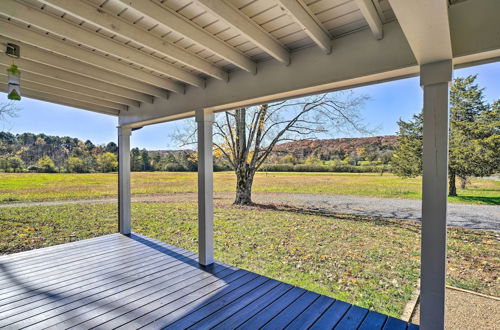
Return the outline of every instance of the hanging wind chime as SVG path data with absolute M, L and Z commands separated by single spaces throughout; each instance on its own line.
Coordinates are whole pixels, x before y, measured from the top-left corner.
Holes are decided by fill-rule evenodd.
M 17 101 L 21 100 L 20 77 L 20 71 L 17 65 L 13 62 L 7 69 L 8 77 L 8 87 L 7 89 L 8 99 Z M 6 49 L 6 55 L 15 58 L 20 58 L 20 47 L 17 45 L 9 43 Z

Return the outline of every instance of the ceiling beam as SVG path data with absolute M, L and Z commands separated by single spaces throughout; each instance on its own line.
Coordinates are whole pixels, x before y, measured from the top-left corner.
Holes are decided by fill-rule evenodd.
M 355 1 L 363 16 L 367 22 L 372 32 L 374 37 L 378 40 L 383 39 L 383 29 L 382 22 L 372 1 L 373 0 L 355 0 Z
M 138 101 L 153 104 L 153 97 L 142 93 L 130 90 L 84 76 L 80 75 L 40 63 L 22 59 L 15 59 L 16 64 L 22 72 L 31 72 L 43 76 L 45 76 L 65 82 L 69 82 L 73 84 L 103 91 Z M 8 66 L 12 64 L 12 58 L 4 54 L 0 54 L 0 63 Z
M 332 50 L 331 39 L 330 37 L 319 24 L 311 15 L 307 10 L 307 6 L 300 0 L 278 0 L 283 10 L 298 24 L 299 24 L 304 31 L 326 54 L 330 54 Z
M 212 13 L 238 31 L 253 43 L 277 60 L 283 64 L 288 65 L 290 61 L 290 56 L 288 51 L 270 35 L 238 9 L 232 5 L 223 0 L 196 0 L 195 2 L 205 9 Z
M 244 70 L 252 73 L 256 73 L 256 63 L 235 49 L 196 25 L 170 10 L 151 1 L 137 0 L 119 0 L 128 7 L 140 12 L 144 15 L 148 16 L 158 23 L 213 52 L 228 61 Z
M 174 66 L 163 60 L 157 58 L 133 48 L 120 43 L 116 42 L 111 39 L 72 24 L 26 5 L 10 0 L 2 0 L 2 6 L 0 6 L 0 12 L 5 15 L 28 24 L 36 26 L 49 32 L 110 54 L 149 69 L 192 85 L 203 88 L 205 84 L 204 80 L 193 74 Z M 168 89 L 177 91 L 178 88 L 174 82 L 170 82 L 171 85 Z M 165 85 L 169 84 L 166 80 Z
M 217 79 L 224 80 L 228 80 L 228 74 L 223 70 L 218 68 L 207 61 L 181 48 L 166 42 L 160 38 L 142 29 L 123 21 L 115 16 L 107 13 L 100 9 L 81 1 L 53 0 L 40 0 L 40 2 L 47 4 L 82 20 L 91 22 L 103 29 L 126 39 L 130 39 L 135 43 L 148 48 L 152 49 L 158 53 Z
M 129 65 L 111 59 L 69 44 L 45 35 L 2 21 L 0 21 L 0 36 L 8 37 L 12 40 L 19 41 L 28 45 L 33 45 L 41 49 L 44 49 L 96 67 L 99 72 L 106 77 L 106 82 L 132 90 L 155 96 L 162 98 L 168 98 L 168 91 L 162 88 L 170 87 L 170 85 L 165 86 L 168 81 L 164 79 L 134 68 Z M 179 85 L 175 83 L 174 87 L 180 89 L 177 91 L 183 93 L 184 89 Z M 116 78 L 111 81 L 110 78 Z M 88 75 L 89 71 L 85 74 Z
M 133 127 L 191 116 L 198 109 L 205 109 L 209 111 L 222 111 L 315 94 L 329 91 L 349 88 L 399 78 L 418 75 L 418 64 L 398 23 L 394 21 L 384 25 L 384 39 L 376 40 L 367 28 L 333 40 L 334 52 L 327 56 L 317 47 L 308 47 L 291 53 L 292 59 L 288 67 L 276 61 L 266 61 L 259 64 L 259 75 L 249 75 L 241 71 L 232 72 L 229 84 L 214 80 L 203 90 L 188 90 L 185 95 L 172 95 L 167 101 L 159 100 L 153 104 L 143 104 L 139 110 L 131 106 L 128 112 L 120 113 L 120 125 L 129 125 Z
M 416 58 L 420 65 L 445 60 L 452 58 L 452 48 L 448 12 L 448 0 L 421 0 L 417 1 L 399 0 L 389 0 L 390 4 L 410 46 Z
M 51 94 L 29 89 L 25 87 L 22 91 L 22 96 L 25 97 L 62 105 L 100 113 L 109 115 L 118 116 L 119 114 L 118 110 L 108 108 L 80 101 L 70 99 L 56 95 Z M 0 83 L 0 92 L 7 92 L 7 84 Z
M 95 97 L 85 95 L 77 92 L 56 88 L 46 85 L 43 83 L 33 82 L 23 78 L 21 84 L 21 93 L 24 88 L 37 91 L 60 96 L 66 98 L 84 102 L 113 109 L 120 111 L 127 111 L 128 109 L 127 105 L 120 104 L 105 100 L 99 99 Z M 0 78 L 6 81 L 7 74 L 0 71 Z
M 59 89 L 75 92 L 103 100 L 105 100 L 120 104 L 138 107 L 140 106 L 140 102 L 130 99 L 112 94 L 99 90 L 93 89 L 83 86 L 74 84 L 67 81 L 65 82 L 49 77 L 26 71 L 23 70 L 22 75 L 22 81 L 28 81 L 46 85 Z M 9 67 L 0 62 L 0 70 L 5 70 Z

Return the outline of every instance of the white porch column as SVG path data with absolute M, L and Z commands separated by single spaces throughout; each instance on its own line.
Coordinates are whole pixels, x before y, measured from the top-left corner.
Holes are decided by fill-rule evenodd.
M 119 221 L 119 233 L 126 235 L 130 235 L 131 231 L 131 200 L 130 177 L 130 142 L 131 130 L 130 128 L 118 127 L 118 149 L 119 147 L 118 156 L 119 165 L 118 172 L 118 185 Z
M 198 136 L 198 227 L 199 249 L 199 263 L 204 266 L 212 264 L 214 260 L 213 255 L 213 162 L 213 142 L 212 140 L 214 115 L 201 110 L 196 112 L 196 116 Z
M 448 152 L 448 124 L 449 120 L 448 109 L 448 95 L 449 83 L 452 77 L 452 65 L 451 60 L 446 60 L 423 65 L 420 68 L 420 81 L 424 94 L 423 153 L 422 231 L 421 244 L 421 302 L 420 319 L 421 329 L 425 330 L 432 329 L 444 329 L 445 303 L 446 256 L 447 196 Z

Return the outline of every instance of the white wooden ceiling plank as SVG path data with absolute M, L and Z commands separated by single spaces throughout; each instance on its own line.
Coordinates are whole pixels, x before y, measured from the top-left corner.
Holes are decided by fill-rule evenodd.
M 180 15 L 169 10 L 150 1 L 132 0 L 119 0 L 129 7 L 146 15 L 172 30 L 176 31 L 180 34 L 187 36 L 194 42 L 203 46 L 218 54 L 243 69 L 253 73 L 257 71 L 255 63 L 233 48 L 226 44 L 222 41 L 210 35 L 209 33 Z
M 77 41 L 118 56 L 125 57 L 138 64 L 148 67 L 152 70 L 161 72 L 168 76 L 184 81 L 189 80 L 189 83 L 198 86 L 204 86 L 203 80 L 177 68 L 173 67 L 162 61 L 157 60 L 143 53 L 134 51 L 122 44 L 115 42 L 110 42 L 110 40 L 99 35 L 60 20 L 48 14 L 39 11 L 33 8 L 11 0 L 3 0 L 0 11 L 4 14 L 30 24 L 37 26 L 60 36 Z M 168 89 L 177 92 L 183 92 L 182 86 L 167 81 L 164 85 L 169 85 Z
M 355 11 L 359 11 L 359 9 L 355 3 L 351 1 L 342 4 L 338 6 L 332 7 L 327 10 L 317 14 L 315 14 L 319 21 L 323 24 L 334 19 Z
M 112 79 L 114 84 L 133 90 L 160 97 L 167 97 L 167 92 L 158 86 L 165 86 L 165 81 L 152 76 L 142 71 L 133 69 L 128 65 L 118 62 L 111 58 L 105 57 L 96 52 L 88 51 L 89 47 L 76 47 L 74 42 L 63 41 L 46 34 L 41 34 L 31 29 L 24 28 L 15 24 L 12 20 L 8 22 L 0 20 L 0 27 L 1 35 L 31 45 L 54 52 L 59 54 L 99 68 L 99 75 L 103 75 L 105 81 Z M 145 100 L 151 99 L 145 96 Z
M 209 11 L 239 31 L 243 35 L 267 53 L 283 64 L 289 64 L 289 54 L 287 50 L 266 32 L 262 29 L 252 20 L 237 8 L 228 3 L 223 0 L 196 0 L 196 3 L 200 5 L 205 9 Z
M 150 54 L 154 52 L 163 55 L 156 57 L 164 58 L 166 55 L 169 59 L 165 62 L 171 63 L 180 62 L 208 75 L 218 79 L 227 80 L 227 73 L 217 68 L 188 52 L 168 44 L 154 36 L 149 32 L 138 27 L 127 23 L 111 15 L 84 3 L 69 2 L 65 0 L 39 0 L 70 13 L 76 15 L 80 18 L 93 23 L 101 28 L 101 32 L 108 31 L 108 33 L 117 36 L 112 39 L 123 42 L 137 49 L 141 49 Z
M 92 89 L 88 87 L 75 84 L 68 81 L 64 82 L 53 78 L 26 71 L 22 75 L 22 81 L 29 81 L 43 84 L 57 88 L 75 92 L 78 92 L 88 96 L 95 97 L 104 100 L 106 100 L 121 104 L 124 104 L 137 107 L 140 106 L 140 102 L 134 100 L 109 93 L 96 89 Z M 0 63 L 5 70 L 8 66 Z

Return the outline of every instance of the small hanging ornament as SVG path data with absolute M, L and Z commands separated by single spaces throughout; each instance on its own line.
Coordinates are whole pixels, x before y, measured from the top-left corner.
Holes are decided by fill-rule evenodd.
M 8 77 L 8 87 L 7 91 L 8 95 L 8 99 L 17 101 L 21 100 L 20 79 L 20 71 L 17 65 L 13 64 L 7 69 Z

